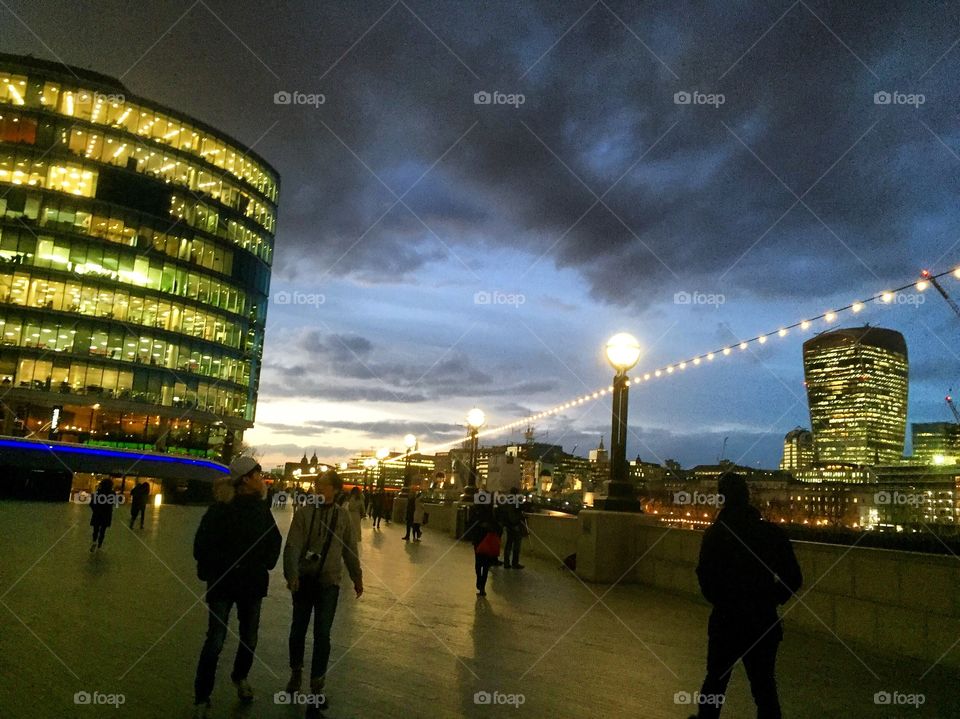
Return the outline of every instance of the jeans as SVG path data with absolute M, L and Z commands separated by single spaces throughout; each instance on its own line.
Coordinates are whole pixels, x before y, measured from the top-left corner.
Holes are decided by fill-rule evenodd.
M 325 677 L 330 653 L 330 634 L 338 602 L 340 587 L 336 585 L 327 585 L 305 590 L 301 589 L 293 595 L 293 615 L 289 638 L 289 660 L 292 671 L 302 669 L 304 660 L 305 646 L 305 637 L 312 613 L 314 617 L 313 632 L 313 644 L 310 679 L 319 679 Z
M 420 539 L 422 536 L 421 525 L 415 522 L 412 526 L 412 530 L 414 539 Z
M 131 511 L 130 526 L 131 530 L 134 527 L 135 521 L 139 513 L 140 521 L 140 526 L 142 529 L 144 525 L 145 509 L 145 505 L 133 505 Z
M 200 703 L 208 700 L 213 690 L 218 661 L 226 637 L 229 618 L 234 600 L 219 600 L 208 603 L 208 628 L 206 638 L 200 655 L 195 682 L 195 702 Z M 247 678 L 252 665 L 257 642 L 262 598 L 236 600 L 239 629 L 239 644 L 231 675 L 232 681 L 239 681 Z
M 504 550 L 504 563 L 508 566 L 514 565 L 515 566 L 519 564 L 519 558 L 522 536 L 520 528 L 512 529 L 508 527 L 506 530 L 506 540 Z
M 102 547 L 106 532 L 107 528 L 105 525 L 94 525 L 93 527 L 92 542 L 96 543 L 98 547 Z
M 733 670 L 737 662 L 742 659 L 756 705 L 758 719 L 781 719 L 781 714 L 775 677 L 775 662 L 781 635 L 776 628 L 772 629 L 761 638 L 762 629 L 746 631 L 734 626 L 712 627 L 708 641 L 707 672 L 701 690 L 701 697 L 724 695 Z M 700 704 L 698 719 L 718 719 L 723 704 L 715 702 Z

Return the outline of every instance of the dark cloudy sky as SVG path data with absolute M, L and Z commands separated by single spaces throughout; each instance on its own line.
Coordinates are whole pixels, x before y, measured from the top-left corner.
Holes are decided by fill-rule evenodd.
M 333 461 L 357 449 L 393 445 L 409 430 L 430 442 L 456 438 L 467 410 L 476 403 L 499 425 L 609 383 L 601 345 L 615 331 L 630 330 L 647 348 L 638 371 L 716 348 L 910 281 L 923 266 L 943 270 L 960 263 L 960 7 L 954 3 L 746 2 L 432 2 L 21 2 L 0 4 L 0 49 L 54 59 L 121 77 L 131 91 L 192 114 L 249 144 L 281 171 L 283 180 L 272 292 L 314 296 L 314 304 L 271 304 L 257 426 L 246 438 L 272 461 L 308 448 Z M 802 382 L 801 337 L 797 333 L 749 351 L 633 391 L 629 454 L 692 463 L 715 460 L 727 435 L 727 457 L 767 467 L 778 462 L 784 432 L 809 423 Z M 850 318 L 901 330 L 912 354 L 910 421 L 948 419 L 941 397 L 956 381 L 960 324 L 937 295 L 924 294 Z M 538 425 L 540 437 L 583 452 L 609 431 L 609 407 L 600 400 Z M 325 96 L 320 106 L 274 104 L 278 90 Z M 523 95 L 523 104 L 476 104 L 475 92 Z M 720 305 L 676 304 L 679 292 L 723 295 Z M 680 105 L 676 93 L 694 93 L 695 101 Z

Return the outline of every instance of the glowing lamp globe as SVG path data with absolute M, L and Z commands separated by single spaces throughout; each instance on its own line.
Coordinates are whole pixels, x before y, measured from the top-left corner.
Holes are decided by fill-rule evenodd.
M 417 442 L 417 438 L 412 434 L 407 434 L 404 438 L 404 443 L 407 448 L 411 450 L 416 446 Z
M 387 448 L 382 448 L 376 451 L 376 455 L 377 459 L 382 461 L 388 457 L 390 453 Z
M 480 409 L 475 407 L 469 411 L 466 418 L 469 427 L 473 429 L 478 429 L 484 425 L 485 421 L 485 413 Z
M 625 372 L 635 366 L 639 360 L 641 353 L 641 348 L 637 339 L 628 333 L 618 333 L 609 339 L 605 348 L 607 358 L 612 367 L 621 372 Z

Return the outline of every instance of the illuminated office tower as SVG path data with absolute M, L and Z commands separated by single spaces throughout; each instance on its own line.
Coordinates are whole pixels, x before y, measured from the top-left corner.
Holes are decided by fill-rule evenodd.
M 911 423 L 912 449 L 913 459 L 924 464 L 956 464 L 960 454 L 960 425 L 953 422 L 935 422 L 931 423 Z
M 784 440 L 783 455 L 780 465 L 780 470 L 796 470 L 803 469 L 812 465 L 815 457 L 812 433 L 808 430 L 798 427 L 786 434 Z
M 907 349 L 903 336 L 896 331 L 866 326 L 825 332 L 805 342 L 803 346 L 803 360 L 815 452 L 820 463 L 841 462 L 867 465 L 896 463 L 902 459 L 907 417 L 908 375 Z
M 0 433 L 120 447 L 153 448 L 227 459 L 254 418 L 275 231 L 279 176 L 262 158 L 230 137 L 184 114 L 132 94 L 117 80 L 91 71 L 27 57 L 0 55 L 0 377 L 3 413 Z

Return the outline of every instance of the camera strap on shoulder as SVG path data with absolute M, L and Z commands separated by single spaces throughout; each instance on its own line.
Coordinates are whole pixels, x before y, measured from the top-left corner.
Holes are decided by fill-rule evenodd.
M 320 571 L 322 572 L 324 566 L 329 552 L 337 522 L 338 512 L 338 506 L 333 506 L 330 511 L 333 513 L 333 517 L 326 523 L 327 527 L 327 533 L 324 545 L 320 557 L 319 563 Z

